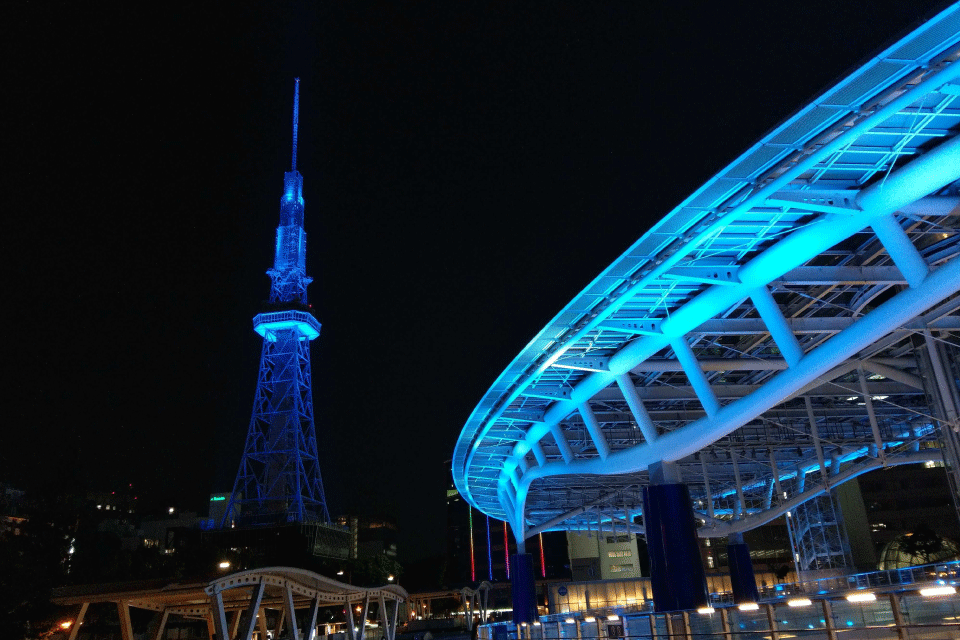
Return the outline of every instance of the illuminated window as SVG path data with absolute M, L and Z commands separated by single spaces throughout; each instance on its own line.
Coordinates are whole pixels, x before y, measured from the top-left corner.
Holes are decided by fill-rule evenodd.
M 610 573 L 629 572 L 633 572 L 634 568 L 633 564 L 621 564 L 617 565 L 610 565 Z
M 613 558 L 621 558 L 632 557 L 632 550 L 618 550 L 616 551 L 608 551 L 608 557 Z
M 620 543 L 626 543 L 631 541 L 630 535 L 628 533 L 627 535 L 607 536 L 605 541 L 609 544 Z

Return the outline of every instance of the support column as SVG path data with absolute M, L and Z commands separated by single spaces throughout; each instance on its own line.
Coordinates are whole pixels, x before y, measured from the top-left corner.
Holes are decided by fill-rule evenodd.
M 284 596 L 284 610 L 288 619 L 287 630 L 289 637 L 293 639 L 299 639 L 299 632 L 297 623 L 292 590 L 292 586 L 288 583 L 285 587 Z M 279 628 L 278 635 L 279 637 Z
M 353 603 L 347 599 L 346 606 L 346 616 L 348 631 L 348 636 L 349 640 L 357 640 L 354 617 Z
M 899 594 L 893 593 L 888 594 L 890 604 L 897 630 L 898 640 L 908 640 L 908 632 L 900 605 L 900 598 Z
M 237 636 L 241 614 L 241 610 L 237 609 L 231 613 L 231 617 L 229 623 L 228 633 L 228 637 L 232 639 L 237 637 Z
M 821 601 L 821 603 L 828 640 L 837 640 L 837 632 L 833 617 L 832 605 L 829 600 L 825 599 Z
M 742 534 L 731 534 L 728 539 L 728 556 L 731 585 L 735 604 L 754 603 L 758 602 L 759 595 L 748 547 L 744 542 Z
M 777 621 L 774 612 L 774 608 L 772 604 L 764 605 L 767 617 L 770 636 L 770 640 L 780 640 L 780 635 L 778 629 Z
M 257 618 L 258 620 L 258 627 L 261 638 L 266 638 L 268 633 L 267 626 L 267 609 L 262 607 L 259 611 Z M 352 634 L 350 640 L 353 640 Z
M 71 628 L 68 640 L 76 640 L 78 637 L 80 628 L 83 623 L 85 616 L 89 606 L 89 602 L 83 602 Z M 165 609 L 161 621 L 160 628 L 162 629 L 165 621 L 166 621 L 167 612 Z
M 317 622 L 319 602 L 319 596 L 315 596 L 311 601 L 308 617 L 308 623 L 305 629 L 305 640 L 315 640 L 317 633 Z
M 265 583 L 261 581 L 252 587 L 250 604 L 247 609 L 247 613 L 248 617 L 242 640 L 251 640 L 258 618 L 258 614 L 262 601 L 265 588 Z
M 673 463 L 660 463 L 652 464 L 649 470 L 652 484 L 643 488 L 644 518 L 649 557 L 654 607 L 656 612 L 695 609 L 707 606 L 708 600 L 706 581 L 699 550 L 692 503 L 687 486 L 678 482 L 679 478 Z
M 165 608 L 161 615 L 155 635 L 153 640 L 162 640 L 166 637 L 165 635 L 166 625 L 169 619 L 169 611 Z M 76 640 L 76 636 L 71 633 L 69 640 Z M 248 638 L 243 640 L 250 640 Z
M 513 606 L 513 622 L 518 625 L 525 623 L 532 623 L 538 619 L 533 564 L 533 559 L 531 554 L 519 552 L 511 556 L 512 571 L 511 576 L 511 591 Z
M 126 601 L 119 601 L 117 604 L 120 623 L 121 636 L 122 640 L 134 640 L 132 625 L 129 610 L 129 603 Z M 222 610 L 222 603 L 221 605 L 221 612 Z

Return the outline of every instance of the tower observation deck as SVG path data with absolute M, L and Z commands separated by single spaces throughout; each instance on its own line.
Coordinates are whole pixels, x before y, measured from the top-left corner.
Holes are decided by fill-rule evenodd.
M 307 287 L 312 280 L 306 274 L 306 236 L 304 225 L 303 177 L 297 170 L 299 83 L 296 79 L 293 112 L 293 145 L 291 170 L 285 173 L 273 267 L 267 272 L 271 279 L 269 309 L 254 317 L 254 330 L 264 339 L 253 409 L 243 454 L 231 497 L 221 527 L 302 523 L 329 523 L 329 518 L 318 460 L 311 387 L 310 342 L 319 336 L 321 327 L 308 304 Z
M 551 529 L 644 534 L 663 524 L 651 511 L 658 503 L 651 487 L 685 485 L 696 536 L 736 539 L 736 535 L 829 497 L 832 488 L 873 469 L 944 459 L 957 497 L 960 357 L 960 6 L 954 4 L 883 51 L 779 125 L 665 216 L 560 311 L 495 380 L 466 421 L 453 453 L 453 476 L 459 492 L 475 509 L 509 524 L 521 553 L 524 540 Z M 796 533 L 799 572 L 843 565 L 843 549 L 829 533 L 803 537 L 802 531 L 830 524 L 822 503 Z M 732 96 L 705 94 L 703 100 L 730 100 Z

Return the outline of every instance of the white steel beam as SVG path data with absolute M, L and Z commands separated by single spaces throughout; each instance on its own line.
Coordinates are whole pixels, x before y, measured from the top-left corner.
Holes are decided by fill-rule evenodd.
M 243 640 L 251 640 L 257 620 L 266 586 L 262 580 L 252 587 L 251 595 L 251 599 L 247 609 L 248 618 L 246 627 L 242 636 Z
M 724 406 L 715 413 L 677 430 L 661 435 L 654 445 L 645 444 L 611 453 L 606 459 L 579 460 L 566 464 L 552 463 L 529 471 L 521 481 L 513 513 L 524 503 L 530 484 L 538 478 L 556 474 L 606 474 L 627 473 L 643 469 L 657 460 L 678 460 L 697 451 L 775 406 L 788 396 L 831 369 L 837 363 L 851 357 L 866 345 L 898 325 L 960 289 L 960 260 L 955 260 L 931 271 L 920 287 L 904 290 L 866 315 L 854 326 L 838 334 L 804 356 L 797 365 L 776 375 L 750 396 Z
M 602 431 L 602 429 L 588 403 L 583 403 L 578 408 L 579 412 L 583 419 L 589 434 L 596 447 L 599 456 L 601 460 L 605 460 L 610 453 L 610 447 Z

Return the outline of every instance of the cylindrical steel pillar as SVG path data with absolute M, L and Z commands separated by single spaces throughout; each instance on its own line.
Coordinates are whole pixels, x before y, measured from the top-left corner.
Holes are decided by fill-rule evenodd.
M 727 549 L 730 578 L 735 604 L 754 603 L 760 599 L 748 547 L 743 541 L 742 535 L 731 535 Z
M 688 488 L 683 484 L 660 484 L 646 486 L 643 490 L 644 514 L 654 605 L 656 612 L 696 609 L 707 605 L 708 599 L 705 575 L 699 550 L 691 500 Z
M 511 592 L 513 604 L 513 620 L 515 624 L 532 623 L 538 619 L 533 562 L 531 554 L 523 553 L 511 555 Z

